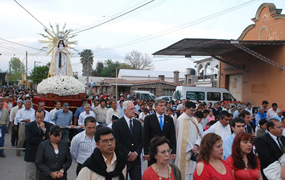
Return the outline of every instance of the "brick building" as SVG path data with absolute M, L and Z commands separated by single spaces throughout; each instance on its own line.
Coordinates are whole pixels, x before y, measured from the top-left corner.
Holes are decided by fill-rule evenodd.
M 281 13 L 282 9 L 277 9 L 273 3 L 262 3 L 257 10 L 256 15 L 252 20 L 254 23 L 245 28 L 240 37 L 236 40 L 214 39 L 191 39 L 189 38 L 181 40 L 166 48 L 154 53 L 153 55 L 170 55 L 190 57 L 193 56 L 210 56 L 220 61 L 219 76 L 218 82 L 220 87 L 228 89 L 237 100 L 251 103 L 254 105 L 260 105 L 263 100 L 267 100 L 270 104 L 276 102 L 281 109 L 285 109 L 285 101 L 281 98 L 284 92 L 285 86 L 285 73 L 284 69 L 285 61 L 285 35 L 284 31 L 285 27 L 285 15 Z
M 92 92 L 95 93 L 99 93 L 106 92 L 109 94 L 115 95 L 116 91 L 116 86 L 117 84 L 118 92 L 119 94 L 128 93 L 132 94 L 134 90 L 140 90 L 149 91 L 157 96 L 172 96 L 173 92 L 174 92 L 176 87 L 178 84 L 165 81 L 163 75 L 160 75 L 157 79 L 157 80 L 144 81 L 132 80 L 121 79 L 107 78 L 104 79 L 98 83 L 92 88 Z

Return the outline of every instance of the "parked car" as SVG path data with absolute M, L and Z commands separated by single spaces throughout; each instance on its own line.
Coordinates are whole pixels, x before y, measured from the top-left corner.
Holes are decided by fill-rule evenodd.
M 155 100 L 159 99 L 163 99 L 167 101 L 167 102 L 172 101 L 172 96 L 160 96 L 155 99 Z
M 135 90 L 137 91 L 133 91 L 133 96 L 136 95 L 139 100 L 141 100 L 148 99 L 146 100 L 150 101 L 156 98 L 156 96 L 148 91 L 143 91 Z

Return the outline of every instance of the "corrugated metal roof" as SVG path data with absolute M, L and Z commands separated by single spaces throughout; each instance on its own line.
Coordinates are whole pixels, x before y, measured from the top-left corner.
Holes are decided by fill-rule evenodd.
M 166 79 L 167 78 L 173 78 L 174 76 L 174 75 L 173 71 L 160 71 L 146 70 L 142 70 L 126 69 L 120 69 L 119 76 L 119 78 L 125 78 L 125 76 L 135 76 L 140 77 L 138 76 L 149 77 L 147 76 L 154 77 L 158 77 L 160 75 L 164 75 Z M 179 70 L 179 78 L 184 78 L 186 73 L 187 72 L 180 72 Z
M 281 45 L 285 45 L 285 41 L 283 40 L 265 41 L 257 40 L 253 41 L 247 40 L 235 40 L 213 39 L 191 39 L 187 38 L 181 40 L 166 48 L 156 52 L 152 54 L 154 55 L 185 56 L 185 57 L 198 56 L 221 56 L 226 55 L 237 52 L 242 52 L 242 50 L 233 45 L 239 43 L 240 44 L 247 47 L 251 49 L 262 46 Z

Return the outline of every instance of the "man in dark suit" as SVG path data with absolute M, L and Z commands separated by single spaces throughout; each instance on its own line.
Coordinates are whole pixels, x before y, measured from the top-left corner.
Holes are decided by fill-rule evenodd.
M 275 119 L 272 119 L 268 121 L 267 126 L 268 133 L 256 139 L 255 144 L 258 155 L 261 165 L 261 170 L 263 178 L 265 180 L 267 179 L 264 175 L 262 170 L 272 163 L 280 158 L 283 154 L 283 148 L 285 144 L 285 137 L 283 136 L 282 135 L 283 127 L 281 122 Z
M 26 162 L 26 179 L 29 180 L 36 180 L 37 175 L 38 177 L 37 169 L 35 165 L 35 158 L 38 145 L 43 141 L 49 138 L 49 130 L 52 125 L 52 124 L 45 121 L 44 122 L 45 115 L 45 111 L 43 110 L 37 110 L 35 113 L 35 121 L 29 123 L 25 125 L 26 145 L 26 147 L 24 159 Z
M 141 171 L 141 162 L 140 155 L 142 150 L 143 144 L 143 135 L 141 122 L 139 120 L 133 119 L 135 116 L 135 108 L 134 104 L 130 101 L 125 101 L 123 104 L 124 116 L 118 120 L 117 120 L 113 123 L 112 127 L 116 141 L 116 145 L 117 149 L 119 149 L 127 159 L 127 173 L 129 173 L 131 180 L 139 180 L 142 178 Z
M 249 112 L 245 110 L 243 110 L 243 112 L 242 110 L 238 116 L 239 117 L 243 119 L 244 119 L 245 123 L 246 123 L 245 126 L 245 132 L 248 133 L 254 134 L 254 130 L 252 128 L 250 124 L 250 119 L 251 115 L 250 112 Z
M 145 153 L 144 159 L 148 160 L 149 162 L 148 164 L 149 166 L 155 162 L 150 162 L 149 152 L 148 149 L 150 140 L 155 136 L 164 136 L 169 139 L 172 152 L 171 158 L 173 161 L 176 157 L 176 137 L 175 128 L 173 120 L 170 116 L 165 115 L 166 101 L 162 99 L 155 100 L 155 104 L 156 114 L 149 115 L 145 117 L 144 124 L 144 155 Z

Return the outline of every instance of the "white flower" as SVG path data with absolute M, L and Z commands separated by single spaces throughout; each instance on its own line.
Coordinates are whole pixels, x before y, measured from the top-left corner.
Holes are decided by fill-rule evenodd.
M 40 83 L 38 84 L 37 91 L 40 94 L 44 94 L 51 93 L 56 94 L 60 96 L 76 95 L 80 93 L 84 93 L 85 92 L 85 88 L 83 84 L 75 78 L 70 76 L 53 76 L 55 77 L 50 77 L 44 80 Z

